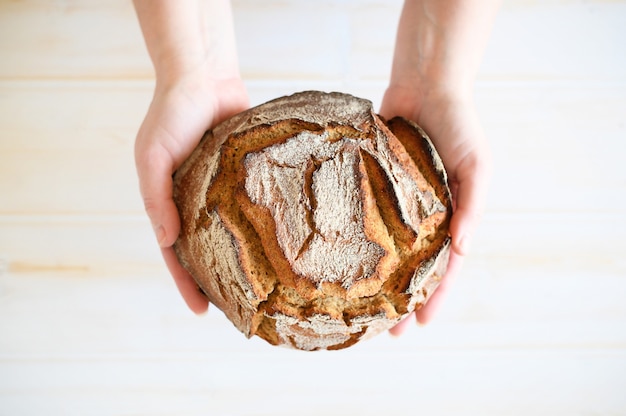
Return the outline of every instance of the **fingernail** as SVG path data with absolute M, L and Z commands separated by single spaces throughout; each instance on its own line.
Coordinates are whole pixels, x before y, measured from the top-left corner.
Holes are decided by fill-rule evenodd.
M 464 255 L 468 254 L 470 247 L 471 243 L 471 239 L 469 235 L 467 234 L 463 236 L 462 236 L 460 240 L 458 245 L 460 252 Z
M 155 227 L 155 233 L 159 246 L 163 247 L 166 237 L 166 233 L 164 227 L 160 225 L 159 225 Z

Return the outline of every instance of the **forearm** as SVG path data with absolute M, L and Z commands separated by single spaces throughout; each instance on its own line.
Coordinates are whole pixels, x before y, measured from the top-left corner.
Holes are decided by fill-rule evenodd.
M 216 78 L 226 78 L 238 73 L 235 40 L 229 0 L 133 0 L 148 51 L 154 66 L 158 82 L 171 82 L 181 76 L 197 70 L 210 71 L 207 75 Z
M 500 0 L 405 0 L 398 28 L 390 85 L 403 87 L 420 84 L 419 88 L 435 88 L 453 91 L 457 94 L 466 94 L 470 92 L 484 52 Z

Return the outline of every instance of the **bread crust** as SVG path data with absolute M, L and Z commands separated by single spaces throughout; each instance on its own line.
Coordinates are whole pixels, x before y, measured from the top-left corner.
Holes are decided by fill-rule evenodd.
M 179 259 L 211 301 L 248 337 L 258 335 L 272 344 L 308 350 L 345 348 L 389 328 L 409 313 L 424 304 L 436 288 L 447 267 L 450 244 L 448 228 L 452 207 L 445 169 L 430 140 L 420 126 L 399 117 L 386 122 L 374 113 L 371 102 L 345 94 L 307 91 L 271 101 L 233 116 L 205 135 L 196 149 L 174 176 L 174 196 L 181 218 L 181 233 L 174 246 Z

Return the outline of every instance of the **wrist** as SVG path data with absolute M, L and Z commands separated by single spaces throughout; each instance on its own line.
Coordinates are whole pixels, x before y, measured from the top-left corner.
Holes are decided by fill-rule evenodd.
M 465 100 L 471 99 L 474 83 L 493 20 L 500 0 L 485 0 L 475 1 L 453 0 L 448 1 L 432 0 L 413 1 L 405 0 L 398 28 L 391 78 L 391 85 L 406 86 L 417 85 L 424 95 L 443 95 Z
M 179 89 L 204 91 L 210 87 L 210 83 L 211 71 L 207 64 L 200 61 L 199 56 L 197 61 L 191 57 L 179 57 L 167 58 L 162 60 L 154 65 L 156 85 L 155 86 L 155 92 L 158 93 Z
M 404 72 L 400 72 L 396 71 L 391 77 L 389 87 L 395 89 L 408 91 L 412 95 L 416 95 L 424 99 L 428 97 L 435 98 L 445 99 L 456 101 L 471 101 L 473 96 L 474 86 L 474 78 L 461 71 L 457 71 L 453 68 L 431 62 L 425 65 L 417 65 Z
M 214 79 L 222 79 L 239 78 L 234 31 L 229 0 L 188 0 L 184 2 L 173 0 L 134 0 L 135 6 L 149 54 L 153 64 L 158 86 L 172 86 L 186 79 L 210 77 Z
M 425 107 L 434 108 L 471 108 L 474 104 L 472 82 L 462 82 L 443 77 L 424 77 L 419 74 L 414 74 L 411 76 L 392 78 L 385 93 L 384 102 L 387 117 L 399 115 L 419 122 L 421 112 Z

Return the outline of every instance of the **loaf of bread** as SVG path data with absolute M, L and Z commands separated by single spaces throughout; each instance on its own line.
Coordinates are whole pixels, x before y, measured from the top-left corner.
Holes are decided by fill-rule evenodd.
M 305 350 L 345 348 L 394 326 L 399 320 L 426 302 L 446 270 L 450 246 L 448 228 L 452 207 L 446 174 L 440 159 L 425 132 L 415 124 L 400 117 L 386 121 L 374 113 L 371 102 L 345 94 L 307 91 L 271 101 L 236 115 L 207 132 L 191 156 L 175 174 L 174 198 L 181 216 L 181 233 L 175 245 L 176 255 L 208 297 L 247 337 L 257 335 L 274 345 L 283 345 Z

